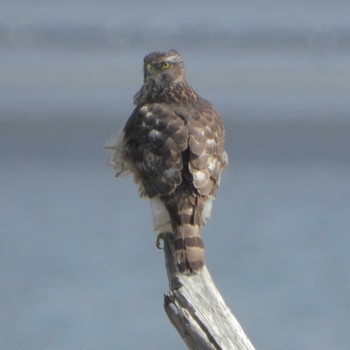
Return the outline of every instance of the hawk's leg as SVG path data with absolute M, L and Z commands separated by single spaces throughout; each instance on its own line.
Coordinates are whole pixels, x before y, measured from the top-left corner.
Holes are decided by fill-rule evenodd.
M 165 242 L 164 241 L 164 237 L 166 233 L 164 231 L 163 233 L 159 233 L 157 236 L 156 241 L 156 245 L 158 249 L 164 249 L 161 246 L 160 240 L 161 241 Z
M 150 203 L 151 207 L 153 222 L 153 228 L 156 233 L 157 233 L 156 244 L 157 248 L 161 249 L 161 245 L 160 241 L 165 239 L 164 238 L 164 234 L 168 232 L 172 232 L 172 227 L 169 214 L 164 205 L 160 199 L 160 198 L 155 197 L 150 199 Z

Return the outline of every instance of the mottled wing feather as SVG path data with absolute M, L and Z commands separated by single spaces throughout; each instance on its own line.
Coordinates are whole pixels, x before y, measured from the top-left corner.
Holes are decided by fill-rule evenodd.
M 136 182 L 141 184 L 142 194 L 152 198 L 157 195 L 167 195 L 173 192 L 182 181 L 181 170 L 183 166 L 182 153 L 188 146 L 188 131 L 183 120 L 170 108 L 164 104 L 147 104 L 140 108 L 136 108 L 126 124 L 124 129 L 125 135 L 124 139 L 126 158 L 131 160 Z
M 224 132 L 221 119 L 210 103 L 203 99 L 198 109 L 194 115 L 188 121 L 187 125 L 189 132 L 189 149 L 190 153 L 189 166 L 189 170 L 193 177 L 193 183 L 199 194 L 206 196 L 215 197 L 220 180 L 220 175 L 222 170 L 226 165 L 227 161 L 226 154 L 223 148 L 224 136 Z

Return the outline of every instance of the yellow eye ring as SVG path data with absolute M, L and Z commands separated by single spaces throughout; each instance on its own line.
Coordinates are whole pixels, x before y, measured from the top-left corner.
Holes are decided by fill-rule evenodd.
M 168 69 L 170 67 L 170 63 L 166 62 L 163 62 L 161 65 L 162 69 Z

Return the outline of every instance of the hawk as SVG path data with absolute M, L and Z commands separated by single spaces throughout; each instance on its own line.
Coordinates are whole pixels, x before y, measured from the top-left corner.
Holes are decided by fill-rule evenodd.
M 200 227 L 208 222 L 211 214 L 212 202 L 215 198 L 220 181 L 220 176 L 228 161 L 224 146 L 224 131 L 221 118 L 210 102 L 200 97 L 186 81 L 183 60 L 174 49 L 161 52 L 153 52 L 144 57 L 144 82 L 140 90 L 134 97 L 135 108 L 116 139 L 112 140 L 105 148 L 111 153 L 109 161 L 117 176 L 132 173 L 141 195 L 150 199 L 154 230 L 158 234 L 157 245 L 164 232 L 172 232 L 174 237 L 175 257 L 178 268 L 181 273 L 190 273 L 199 271 L 204 264 L 204 248 L 200 233 Z

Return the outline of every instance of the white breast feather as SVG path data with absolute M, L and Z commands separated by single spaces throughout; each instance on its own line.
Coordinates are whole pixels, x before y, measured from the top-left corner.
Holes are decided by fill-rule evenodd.
M 170 217 L 167 210 L 162 202 L 159 198 L 151 198 L 150 200 L 151 212 L 152 210 L 153 226 L 154 230 L 157 234 L 162 233 L 168 232 L 172 232 L 172 229 Z
M 209 198 L 205 201 L 201 219 L 201 223 L 203 226 L 207 224 L 211 217 L 212 203 L 213 200 L 210 198 Z

